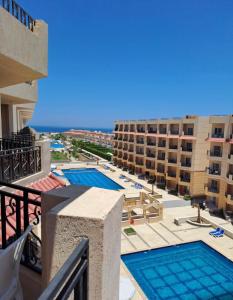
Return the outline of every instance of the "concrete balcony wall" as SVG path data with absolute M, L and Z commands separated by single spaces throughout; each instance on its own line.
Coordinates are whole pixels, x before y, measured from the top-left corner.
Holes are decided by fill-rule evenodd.
M 80 240 L 80 236 L 88 236 L 90 245 L 89 252 L 89 299 L 96 300 L 119 300 L 120 255 L 121 233 L 121 216 L 123 200 L 123 194 L 115 191 L 106 190 L 81 186 L 71 186 L 51 191 L 42 195 L 42 257 L 43 271 L 42 276 L 43 288 L 45 288 L 72 252 Z
M 2 101 L 2 103 L 8 104 L 14 104 L 31 103 L 35 103 L 37 102 L 38 94 L 38 86 L 37 81 L 33 81 L 32 84 L 23 83 L 8 87 L 0 89 L 0 93 Z
M 47 76 L 48 62 L 48 29 L 47 24 L 42 21 L 37 21 L 33 32 L 27 28 L 14 17 L 4 9 L 1 6 L 0 11 L 0 88 L 42 78 Z

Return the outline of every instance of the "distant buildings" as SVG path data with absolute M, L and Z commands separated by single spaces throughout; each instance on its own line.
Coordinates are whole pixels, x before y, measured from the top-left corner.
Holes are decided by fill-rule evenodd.
M 115 126 L 114 149 L 114 163 L 137 174 L 144 174 L 155 179 L 157 185 L 180 195 L 189 195 L 193 197 L 205 197 L 208 202 L 219 208 L 225 208 L 233 205 L 233 116 L 213 116 L 207 117 L 187 116 L 183 118 L 129 121 L 116 121 Z
M 66 136 L 72 137 L 85 141 L 100 145 L 105 147 L 112 148 L 113 146 L 113 142 L 114 134 L 99 132 L 95 131 L 81 130 L 71 130 L 63 133 Z

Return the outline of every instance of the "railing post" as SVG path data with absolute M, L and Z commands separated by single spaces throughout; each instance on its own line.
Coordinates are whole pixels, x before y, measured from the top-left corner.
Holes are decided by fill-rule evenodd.
M 5 249 L 6 247 L 6 210 L 5 199 L 5 195 L 1 194 L 1 222 L 2 238 L 2 249 Z
M 18 239 L 21 235 L 21 211 L 20 207 L 21 207 L 20 199 L 16 196 L 15 198 L 16 202 L 16 236 Z

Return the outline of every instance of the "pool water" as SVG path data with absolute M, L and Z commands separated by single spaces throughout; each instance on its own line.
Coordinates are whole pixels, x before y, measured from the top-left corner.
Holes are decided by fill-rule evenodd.
M 149 299 L 175 299 L 190 300 L 203 299 L 201 300 L 211 299 L 228 300 L 233 299 L 233 262 L 232 262 L 203 242 L 199 241 L 180 245 L 167 247 L 149 251 L 130 254 L 122 255 L 122 259 L 125 264 L 145 294 Z
M 124 189 L 124 188 L 94 168 L 85 168 L 81 169 L 76 169 L 62 170 L 65 176 L 69 181 L 71 184 L 95 187 L 112 190 L 117 190 Z
M 64 148 L 64 145 L 60 143 L 56 142 L 51 142 L 50 147 L 51 148 L 57 149 L 61 149 Z

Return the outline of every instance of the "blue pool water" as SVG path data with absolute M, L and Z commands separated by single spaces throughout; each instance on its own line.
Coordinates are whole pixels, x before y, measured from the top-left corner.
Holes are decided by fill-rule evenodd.
M 95 187 L 112 190 L 119 190 L 124 188 L 94 168 L 84 168 L 82 169 L 77 169 L 63 170 L 64 176 L 68 179 L 71 184 L 82 185 L 86 186 Z
M 125 264 L 145 294 L 149 299 L 170 299 L 194 300 L 198 299 L 205 300 L 210 299 L 233 300 L 233 263 L 222 255 L 204 243 L 199 241 L 176 246 L 172 246 L 153 250 L 145 252 L 139 252 L 131 254 L 122 255 L 122 259 Z
M 50 148 L 58 149 L 60 149 L 64 148 L 64 145 L 54 141 L 52 143 L 51 141 Z

